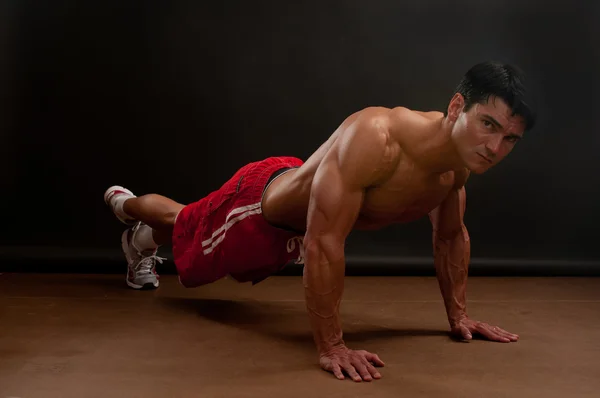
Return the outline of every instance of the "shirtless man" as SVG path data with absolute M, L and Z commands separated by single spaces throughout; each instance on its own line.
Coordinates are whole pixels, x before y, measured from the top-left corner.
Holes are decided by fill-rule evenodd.
M 262 280 L 292 260 L 305 265 L 303 279 L 307 308 L 321 367 L 343 380 L 345 373 L 356 381 L 369 381 L 382 377 L 374 366 L 384 366 L 377 354 L 349 349 L 344 343 L 339 310 L 344 285 L 346 236 L 354 229 L 377 229 L 395 223 L 407 223 L 427 215 L 432 222 L 434 263 L 452 335 L 469 340 L 475 332 L 492 341 L 507 342 L 517 341 L 517 335 L 469 318 L 466 309 L 466 286 L 470 253 L 469 235 L 463 221 L 466 200 L 465 185 L 470 173 L 483 173 L 506 157 L 524 133 L 533 127 L 535 118 L 523 97 L 525 90 L 520 72 L 512 66 L 488 62 L 476 65 L 467 72 L 444 112 L 422 112 L 401 108 L 370 107 L 349 116 L 320 148 L 305 162 L 293 157 L 273 157 L 244 166 L 220 188 L 199 201 L 185 206 L 163 196 L 150 194 L 138 197 L 123 187 L 113 186 L 106 191 L 105 200 L 120 220 L 134 226 L 123 233 L 122 246 L 129 263 L 127 282 L 133 288 L 158 287 L 158 280 L 154 267 L 159 245 L 171 242 L 180 283 L 188 288 L 210 283 L 228 275 L 241 282 Z

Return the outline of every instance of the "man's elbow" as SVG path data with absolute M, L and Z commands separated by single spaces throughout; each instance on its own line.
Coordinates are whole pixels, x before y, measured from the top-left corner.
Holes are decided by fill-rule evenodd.
M 332 234 L 321 234 L 317 236 L 311 236 L 308 233 L 304 240 L 305 257 L 307 262 L 317 265 L 318 264 L 330 264 L 339 262 L 344 260 L 344 239 Z
M 446 226 L 440 227 L 435 229 L 435 240 L 442 240 L 449 241 L 457 239 L 463 239 L 469 241 L 469 234 L 466 225 L 463 223 L 451 226 Z

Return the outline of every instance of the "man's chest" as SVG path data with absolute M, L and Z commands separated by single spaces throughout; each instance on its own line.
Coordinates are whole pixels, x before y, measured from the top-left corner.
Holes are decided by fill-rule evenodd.
M 374 228 L 396 223 L 403 223 L 410 222 L 425 216 L 445 199 L 455 183 L 455 173 L 451 171 L 440 174 L 426 173 L 411 166 L 399 167 L 393 175 L 382 184 L 367 190 L 356 227 Z

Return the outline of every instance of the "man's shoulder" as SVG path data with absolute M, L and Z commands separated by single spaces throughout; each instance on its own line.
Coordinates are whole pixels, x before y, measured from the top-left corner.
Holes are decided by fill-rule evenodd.
M 437 133 L 438 129 L 436 128 L 437 120 L 441 120 L 444 116 L 442 112 L 428 111 L 423 111 L 415 110 L 405 107 L 396 107 L 389 110 L 389 130 L 392 137 L 403 146 L 410 147 L 430 138 Z
M 442 112 L 436 111 L 424 111 L 411 109 L 403 106 L 392 107 L 374 106 L 370 106 L 360 110 L 349 117 L 351 119 L 359 119 L 363 121 L 384 121 L 389 122 L 390 126 L 395 126 L 410 125 L 415 123 L 432 121 L 441 119 L 444 115 Z
M 417 119 L 422 118 L 430 120 L 434 120 L 439 119 L 445 115 L 441 112 L 437 111 L 427 111 L 412 109 L 407 107 L 401 106 L 397 106 L 399 107 L 390 108 L 390 113 L 394 116 L 402 118 L 412 118 Z
M 357 112 L 344 122 L 349 125 L 355 123 L 359 131 L 364 131 L 369 137 L 372 132 L 386 132 L 382 137 L 388 146 L 392 141 L 403 147 L 411 148 L 410 147 L 430 138 L 437 133 L 436 120 L 440 120 L 444 116 L 441 112 L 429 111 L 421 111 L 415 110 L 405 107 L 395 107 L 391 108 L 374 106 L 365 108 Z

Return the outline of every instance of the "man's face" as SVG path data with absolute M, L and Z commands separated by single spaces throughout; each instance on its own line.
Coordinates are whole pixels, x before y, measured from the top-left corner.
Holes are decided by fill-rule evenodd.
M 512 114 L 511 110 L 503 100 L 491 96 L 486 104 L 474 104 L 467 112 L 463 112 L 464 106 L 464 98 L 458 93 L 450 103 L 448 113 L 450 120 L 454 122 L 452 130 L 452 139 L 458 152 L 466 167 L 476 174 L 481 174 L 498 163 L 511 152 L 518 140 L 522 138 L 525 128 L 525 123 L 522 117 Z

